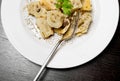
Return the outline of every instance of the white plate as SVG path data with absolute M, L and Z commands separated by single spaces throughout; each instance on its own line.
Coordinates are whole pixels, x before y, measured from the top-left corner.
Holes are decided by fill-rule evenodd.
M 85 63 L 91 60 L 101 53 L 104 50 L 111 40 L 116 30 L 119 16 L 119 11 L 118 0 L 92 0 L 93 10 L 93 22 L 90 28 L 89 33 L 69 42 L 60 48 L 59 50 L 51 62 L 49 63 L 48 67 L 53 68 L 68 68 L 77 66 Z M 6 33 L 8 38 L 15 48 L 24 56 L 33 62 L 41 65 L 48 55 L 56 42 L 52 41 L 49 41 L 39 40 L 36 38 L 31 34 L 29 32 L 23 24 L 21 19 L 21 6 L 22 0 L 2 0 L 1 14 L 2 22 L 5 32 Z

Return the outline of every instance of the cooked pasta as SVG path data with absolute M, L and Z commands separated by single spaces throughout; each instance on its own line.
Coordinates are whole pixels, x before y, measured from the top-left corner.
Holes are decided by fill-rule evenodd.
M 75 34 L 76 36 L 80 36 L 88 32 L 89 27 L 92 21 L 92 14 L 91 16 L 92 10 L 92 5 L 90 0 L 37 0 L 39 1 L 30 2 L 27 6 L 28 13 L 36 18 L 36 24 L 43 38 L 46 39 L 53 35 L 55 34 L 53 33 L 59 34 L 57 35 L 62 35 L 65 39 L 69 38 L 72 34 L 74 30 L 75 29 Z M 74 13 L 77 12 L 81 13 L 80 14 L 78 20 L 77 26 L 76 30 L 72 25 L 74 21 L 74 15 L 75 17 Z

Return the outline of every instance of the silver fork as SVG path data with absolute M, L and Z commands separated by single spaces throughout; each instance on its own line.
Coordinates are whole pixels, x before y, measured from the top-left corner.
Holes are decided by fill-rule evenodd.
M 40 69 L 33 81 L 37 81 L 39 77 L 39 75 L 40 77 L 45 68 L 49 63 L 54 56 L 57 49 L 63 41 L 66 41 L 71 39 L 74 34 L 77 24 L 77 22 L 79 17 L 79 13 L 78 11 L 77 16 L 72 20 L 74 20 L 73 25 L 74 23 L 74 32 L 72 33 L 73 35 L 68 39 L 64 39 L 62 38 L 58 41 L 53 49 L 43 64 Z
M 57 42 L 55 46 L 47 58 L 44 62 L 39 71 L 35 77 L 33 81 L 37 81 L 39 77 L 39 75 L 40 77 L 42 73 L 51 60 L 54 56 L 57 49 L 60 45 L 62 42 L 69 40 L 74 36 L 75 30 L 76 29 L 79 16 L 79 12 L 76 12 L 76 16 L 73 17 L 73 23 L 72 24 L 74 25 L 72 25 L 74 29 L 74 32 L 73 32 L 71 37 L 67 39 L 63 39 L 63 37 L 61 37 L 61 39 Z M 29 3 L 34 0 L 28 0 Z

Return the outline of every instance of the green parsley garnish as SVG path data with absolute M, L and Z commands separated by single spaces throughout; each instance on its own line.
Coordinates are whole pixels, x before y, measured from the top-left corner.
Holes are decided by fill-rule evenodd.
M 64 14 L 69 15 L 71 15 L 71 11 L 73 6 L 70 1 L 71 0 L 57 0 L 57 2 L 56 7 L 62 10 Z

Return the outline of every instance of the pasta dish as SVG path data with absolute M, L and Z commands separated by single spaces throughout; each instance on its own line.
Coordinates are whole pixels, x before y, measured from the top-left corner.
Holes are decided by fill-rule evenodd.
M 80 36 L 88 32 L 89 27 L 92 21 L 92 5 L 90 0 L 39 0 L 37 1 L 33 1 L 28 4 L 27 5 L 27 10 L 29 14 L 30 15 L 34 17 L 35 17 L 36 21 L 37 28 L 40 30 L 41 36 L 45 39 L 47 39 L 55 34 L 55 33 L 61 36 L 64 36 L 65 38 L 69 38 L 72 34 L 75 29 L 75 36 Z M 78 16 L 75 14 L 78 13 L 79 11 L 79 14 L 77 22 L 76 28 L 72 26 L 74 19 L 74 17 Z

